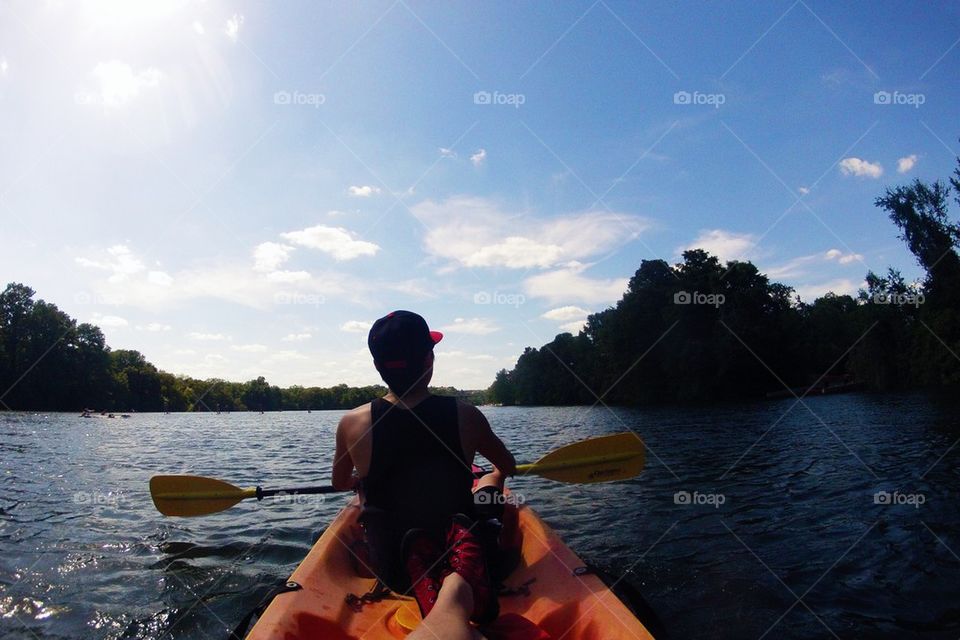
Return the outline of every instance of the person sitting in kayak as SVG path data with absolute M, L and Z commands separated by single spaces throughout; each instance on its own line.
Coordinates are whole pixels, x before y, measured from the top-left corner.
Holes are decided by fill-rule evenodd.
M 497 593 L 488 569 L 478 518 L 489 519 L 490 513 L 480 513 L 474 504 L 472 460 L 478 452 L 494 465 L 494 471 L 479 480 L 476 491 L 495 492 L 502 487 L 506 476 L 516 473 L 515 459 L 477 408 L 451 397 L 437 396 L 428 391 L 434 364 L 433 348 L 443 334 L 430 331 L 423 317 L 408 311 L 395 311 L 375 322 L 367 338 L 375 366 L 390 390 L 385 396 L 348 412 L 338 424 L 332 483 L 336 489 L 358 489 L 363 509 L 360 517 L 374 573 L 393 591 L 413 593 L 432 634 L 445 638 L 476 637 L 467 620 L 484 624 L 498 617 Z M 483 499 L 484 507 L 494 500 Z

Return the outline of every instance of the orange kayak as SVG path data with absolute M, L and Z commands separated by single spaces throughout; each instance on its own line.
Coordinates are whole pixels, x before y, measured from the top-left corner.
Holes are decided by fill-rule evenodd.
M 421 621 L 417 606 L 413 599 L 392 595 L 362 599 L 375 587 L 376 580 L 358 575 L 350 547 L 360 534 L 357 522 L 360 510 L 355 498 L 334 520 L 289 579 L 303 588 L 276 595 L 248 636 L 248 640 L 283 639 L 371 640 L 403 638 Z M 545 633 L 541 637 L 574 640 L 648 640 L 651 634 L 625 604 L 595 574 L 583 572 L 585 565 L 538 516 L 528 505 L 508 506 L 504 518 L 505 530 L 512 531 L 510 544 L 521 553 L 519 564 L 504 582 L 507 589 L 500 596 L 501 618 L 488 629 L 481 629 L 488 638 L 515 637 L 497 630 L 498 623 L 521 616 Z

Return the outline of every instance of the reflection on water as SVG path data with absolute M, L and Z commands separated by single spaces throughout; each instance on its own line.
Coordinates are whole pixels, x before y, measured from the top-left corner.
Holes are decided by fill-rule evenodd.
M 960 609 L 954 598 L 960 573 L 960 519 L 956 502 L 960 429 L 954 408 L 940 407 L 921 397 L 828 396 L 804 400 L 679 409 L 484 408 L 492 424 L 523 462 L 582 437 L 633 429 L 650 445 L 645 472 L 630 482 L 585 486 L 563 485 L 531 477 L 514 485 L 580 555 L 626 578 L 641 591 L 675 637 L 758 638 L 779 638 L 892 636 L 958 637 Z M 346 499 L 342 496 L 313 497 L 309 502 L 280 501 L 248 502 L 220 514 L 190 519 L 162 518 L 152 507 L 146 481 L 157 473 L 194 473 L 245 485 L 272 487 L 328 483 L 336 412 L 313 413 L 137 415 L 128 420 L 89 420 L 63 415 L 0 415 L 0 636 L 14 638 L 221 638 L 265 592 L 286 578 Z

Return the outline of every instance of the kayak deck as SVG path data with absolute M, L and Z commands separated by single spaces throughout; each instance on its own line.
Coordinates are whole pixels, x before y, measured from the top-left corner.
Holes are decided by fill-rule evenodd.
M 350 546 L 361 535 L 357 521 L 361 509 L 355 498 L 334 520 L 289 579 L 303 586 L 301 590 L 279 594 L 266 610 L 248 637 L 253 640 L 315 638 L 338 640 L 374 640 L 406 637 L 409 632 L 398 620 L 397 610 L 405 607 L 404 618 L 420 616 L 413 599 L 393 595 L 377 602 L 364 603 L 358 610 L 347 603 L 350 595 L 362 596 L 374 586 L 375 580 L 358 576 Z M 501 614 L 517 613 L 536 624 L 553 638 L 623 640 L 646 640 L 652 637 L 645 627 L 599 578 L 593 574 L 577 575 L 573 572 L 585 565 L 527 505 L 515 507 L 517 540 L 521 550 L 519 565 L 505 581 L 506 587 L 521 592 L 500 597 Z

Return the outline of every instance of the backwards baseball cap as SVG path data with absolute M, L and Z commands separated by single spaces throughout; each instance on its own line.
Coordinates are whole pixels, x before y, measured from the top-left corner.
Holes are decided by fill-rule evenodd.
M 373 324 L 368 335 L 368 346 L 378 369 L 407 369 L 419 366 L 425 356 L 444 335 L 437 331 L 431 331 L 423 317 L 410 311 L 396 310 L 379 319 Z

